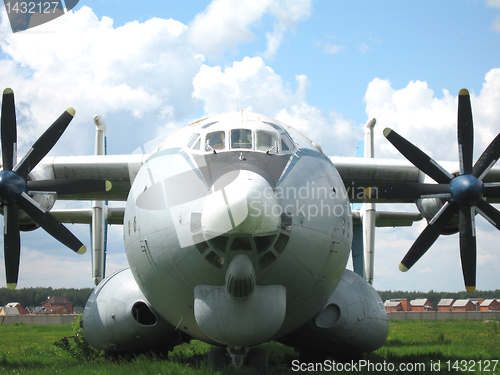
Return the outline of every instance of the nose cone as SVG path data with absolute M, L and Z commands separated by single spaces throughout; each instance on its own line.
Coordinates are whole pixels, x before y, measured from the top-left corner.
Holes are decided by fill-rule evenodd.
M 215 235 L 226 233 L 235 234 L 262 234 L 275 232 L 279 226 L 281 210 L 272 188 L 265 178 L 254 172 L 242 170 L 230 172 L 220 177 L 213 185 L 210 193 L 205 199 L 201 221 L 203 232 Z

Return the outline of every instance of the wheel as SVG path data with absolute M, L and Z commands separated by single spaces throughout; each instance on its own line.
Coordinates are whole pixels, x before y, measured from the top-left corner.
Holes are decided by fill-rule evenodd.
M 246 366 L 253 368 L 257 374 L 262 375 L 267 375 L 268 371 L 268 354 L 263 348 L 254 347 L 249 349 L 246 360 Z
M 207 367 L 215 371 L 221 370 L 228 365 L 228 361 L 227 352 L 226 348 L 221 346 L 216 346 L 211 349 L 207 356 Z

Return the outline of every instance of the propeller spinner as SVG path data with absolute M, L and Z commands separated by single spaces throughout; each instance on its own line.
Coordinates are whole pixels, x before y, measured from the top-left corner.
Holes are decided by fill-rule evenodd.
M 414 165 L 437 182 L 437 184 L 409 183 L 392 186 L 383 186 L 375 188 L 378 198 L 397 199 L 444 198 L 446 202 L 436 215 L 429 221 L 427 226 L 411 247 L 399 265 L 401 271 L 406 272 L 418 261 L 433 244 L 456 214 L 459 216 L 460 253 L 464 280 L 467 291 L 471 293 L 476 289 L 476 246 L 475 215 L 478 213 L 500 230 L 500 212 L 482 198 L 500 197 L 500 185 L 494 183 L 490 184 L 481 182 L 500 156 L 500 134 L 494 139 L 473 166 L 473 124 L 469 90 L 463 89 L 459 91 L 458 107 L 458 137 L 460 172 L 458 176 L 453 176 L 427 155 L 418 148 L 394 131 L 388 128 L 384 130 L 385 137 Z
M 28 175 L 52 148 L 58 140 L 73 118 L 75 113 L 73 108 L 67 109 L 40 137 L 33 145 L 21 161 L 17 164 L 17 132 L 14 97 L 13 91 L 8 87 L 3 93 L 1 119 L 1 144 L 3 169 L 0 173 L 0 204 L 3 209 L 4 221 L 4 251 L 7 287 L 12 290 L 17 286 L 20 258 L 20 244 L 19 211 L 22 210 L 41 227 L 52 236 L 78 254 L 84 254 L 87 248 L 64 226 L 47 211 L 28 195 L 28 191 L 42 191 L 60 193 L 77 193 L 109 190 L 110 186 L 108 181 L 84 180 L 61 180 L 27 181 Z

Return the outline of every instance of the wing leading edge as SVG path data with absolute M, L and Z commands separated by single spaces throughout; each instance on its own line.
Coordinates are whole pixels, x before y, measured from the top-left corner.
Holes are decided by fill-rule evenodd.
M 40 164 L 40 169 L 43 176 L 47 178 L 60 179 L 87 179 L 106 180 L 111 182 L 112 187 L 109 191 L 94 193 L 70 194 L 59 194 L 56 199 L 67 200 L 93 200 L 124 201 L 126 200 L 132 183 L 140 168 L 147 158 L 147 155 L 139 154 L 132 154 L 128 155 L 101 155 L 79 156 L 66 156 L 46 157 Z

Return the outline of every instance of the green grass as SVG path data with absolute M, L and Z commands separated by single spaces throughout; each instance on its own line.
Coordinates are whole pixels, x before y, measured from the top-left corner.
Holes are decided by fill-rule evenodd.
M 119 374 L 152 374 L 177 375 L 206 374 L 211 372 L 205 367 L 205 358 L 211 346 L 195 340 L 190 343 L 176 347 L 166 360 L 157 357 L 143 355 L 130 360 L 112 361 L 101 356 L 91 359 L 75 359 L 66 351 L 52 344 L 66 336 L 72 336 L 74 327 L 70 325 L 53 326 L 3 325 L 0 328 L 0 372 L 7 374 Z M 404 373 L 440 373 L 437 371 L 430 372 L 431 365 L 437 370 L 440 366 L 441 373 L 460 374 L 500 374 L 500 362 L 493 371 L 493 361 L 488 371 L 479 371 L 479 360 L 483 368 L 487 361 L 500 360 L 499 322 L 466 321 L 455 320 L 445 321 L 408 321 L 391 321 L 388 341 L 381 349 L 366 356 L 365 360 L 377 369 L 383 369 L 383 364 L 392 364 L 397 370 L 401 363 L 405 366 L 420 363 L 425 364 L 426 372 L 414 371 Z M 267 343 L 262 346 L 269 352 L 270 375 L 296 374 L 292 369 L 293 361 L 299 359 L 292 349 L 276 343 Z M 220 373 L 242 375 L 253 373 L 248 369 L 236 369 L 229 368 Z M 371 373 L 387 373 L 383 371 L 370 371 L 365 366 L 364 371 L 335 372 L 336 374 Z M 332 374 L 333 370 L 316 373 Z

